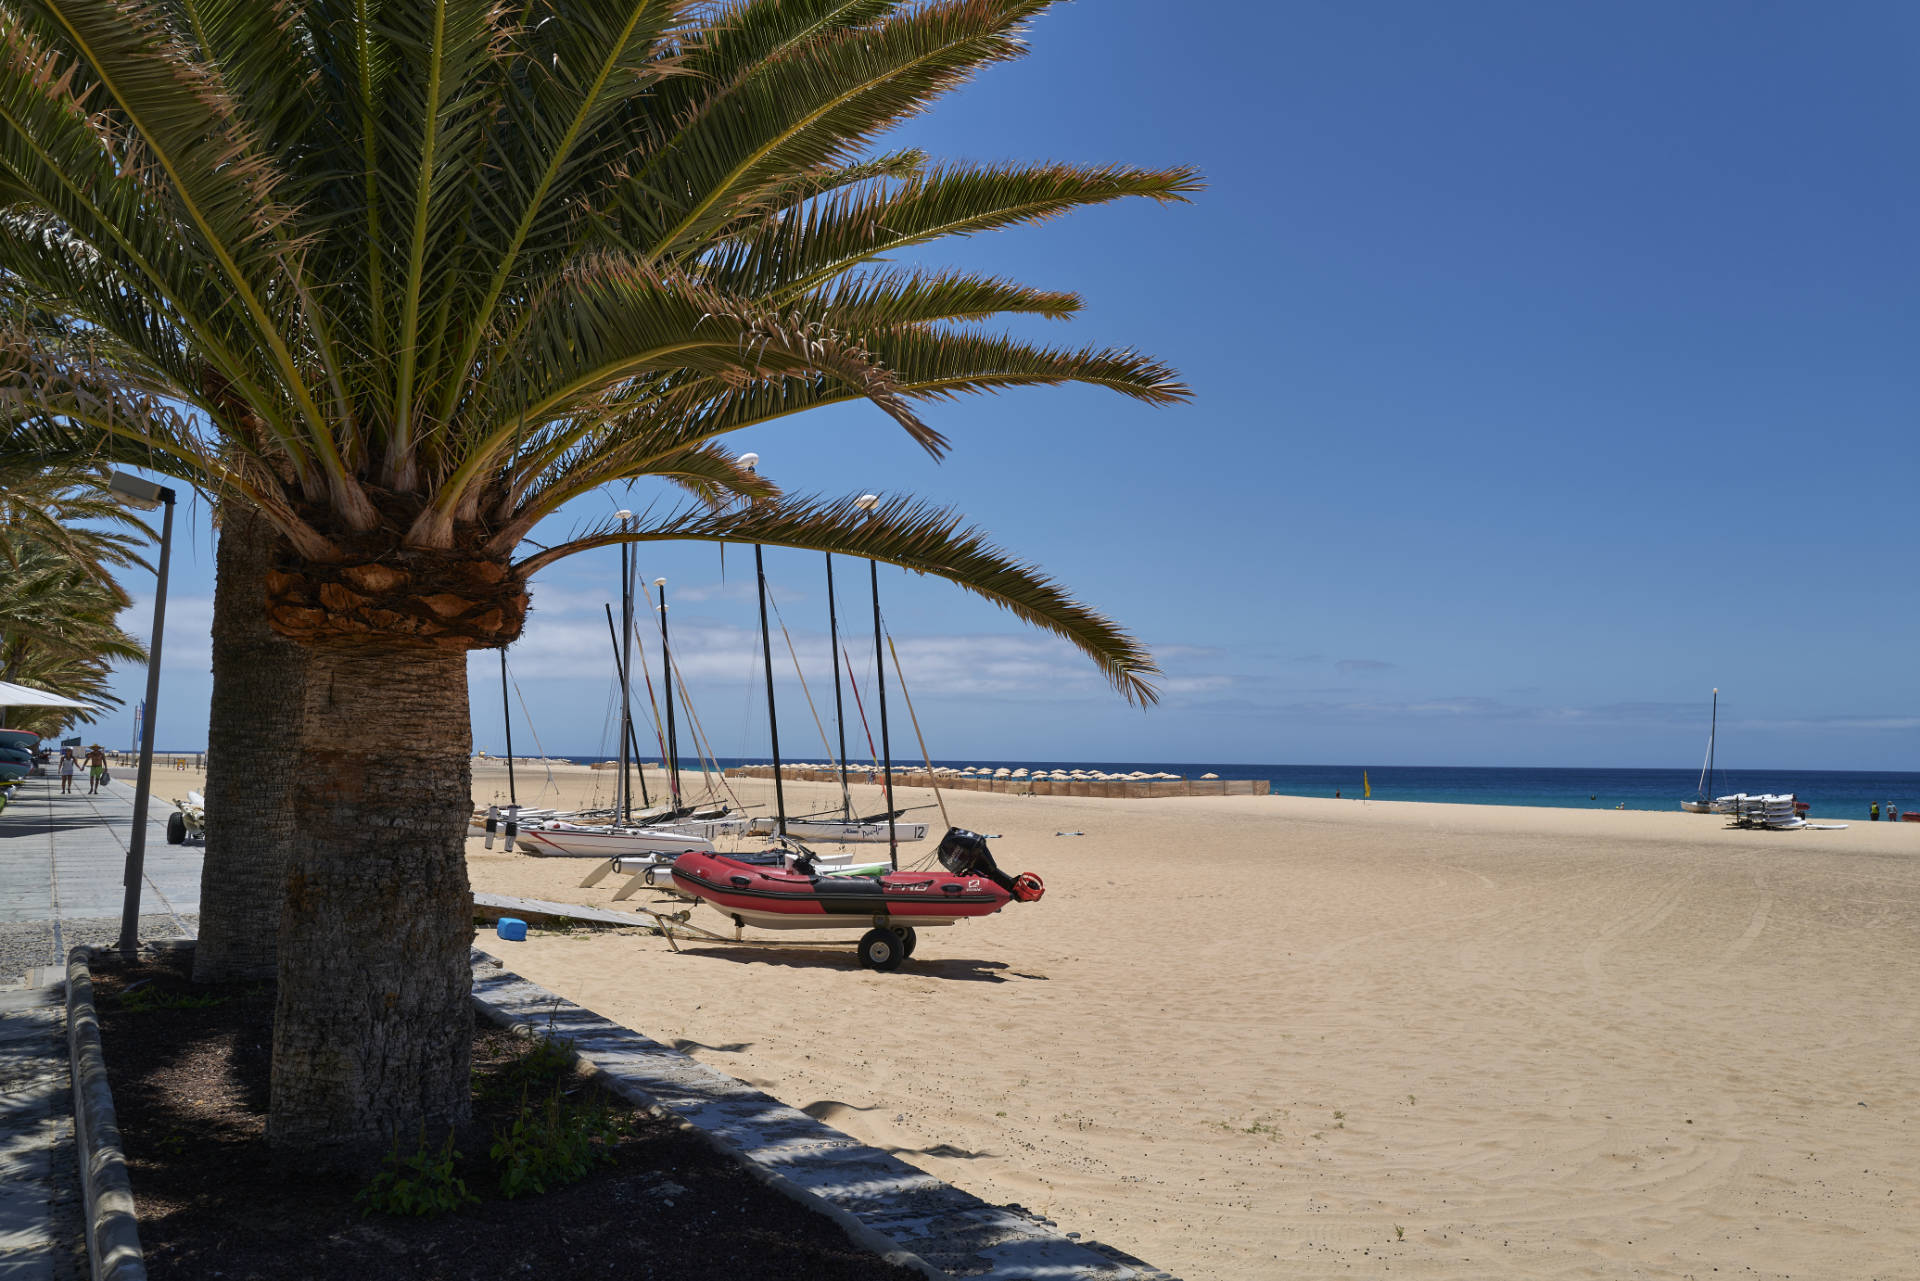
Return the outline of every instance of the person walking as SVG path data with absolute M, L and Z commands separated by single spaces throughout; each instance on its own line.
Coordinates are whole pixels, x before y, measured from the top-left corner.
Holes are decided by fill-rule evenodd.
M 59 765 L 59 774 L 61 782 L 61 794 L 71 794 L 76 767 L 76 762 L 71 747 L 63 747 Z
M 96 743 L 90 747 L 84 762 L 89 771 L 90 783 L 89 794 L 98 794 L 102 785 L 107 779 L 107 762 L 102 746 Z

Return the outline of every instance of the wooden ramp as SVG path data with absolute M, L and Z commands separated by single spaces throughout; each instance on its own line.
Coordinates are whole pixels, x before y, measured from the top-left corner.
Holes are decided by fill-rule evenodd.
M 490 894 L 474 893 L 473 898 L 475 917 L 494 921 L 505 915 L 528 921 L 571 921 L 604 926 L 646 930 L 657 934 L 660 930 L 653 920 L 636 912 L 621 912 L 588 906 Z

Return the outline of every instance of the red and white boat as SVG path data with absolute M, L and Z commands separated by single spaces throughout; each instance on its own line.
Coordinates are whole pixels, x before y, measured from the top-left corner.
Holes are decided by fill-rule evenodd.
M 881 970 L 895 970 L 914 949 L 916 927 L 952 925 L 961 919 L 991 915 L 1013 901 L 1034 902 L 1044 895 L 1044 885 L 1036 874 L 1006 875 L 994 862 L 983 837 L 957 828 L 949 830 L 937 853 L 945 872 L 896 871 L 877 878 L 819 875 L 807 859 L 798 860 L 789 868 L 761 866 L 706 852 L 683 853 L 671 867 L 676 889 L 713 907 L 740 927 L 755 926 L 771 930 L 870 928 L 858 944 L 862 965 Z

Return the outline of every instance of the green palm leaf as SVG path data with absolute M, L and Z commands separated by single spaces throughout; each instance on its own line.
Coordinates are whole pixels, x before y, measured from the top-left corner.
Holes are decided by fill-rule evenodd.
M 628 541 L 680 540 L 751 543 L 860 556 L 943 578 L 1008 610 L 1025 622 L 1063 637 L 1094 659 L 1115 689 L 1131 702 L 1151 705 L 1158 697 L 1149 679 L 1160 671 L 1148 652 L 1111 621 L 1077 602 L 1035 566 L 1011 557 L 955 512 L 901 496 L 883 501 L 869 514 L 850 497 L 830 500 L 804 496 L 727 510 L 690 509 L 649 523 L 644 516 L 639 529 L 625 534 L 610 525 L 528 558 L 515 568 L 528 575 L 558 559 L 588 548 Z

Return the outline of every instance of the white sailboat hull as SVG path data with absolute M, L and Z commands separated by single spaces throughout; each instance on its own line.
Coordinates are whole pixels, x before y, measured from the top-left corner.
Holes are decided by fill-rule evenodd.
M 833 843 L 886 843 L 889 839 L 887 822 L 863 822 L 840 820 L 788 819 L 785 826 L 787 834 L 797 840 Z M 927 823 L 895 821 L 895 839 L 899 842 L 913 842 L 925 839 L 928 831 Z M 758 818 L 752 821 L 751 832 L 758 835 L 771 835 L 774 829 L 774 819 Z
M 711 853 L 715 847 L 708 836 L 675 828 L 590 828 L 566 826 L 543 826 L 524 830 L 519 834 L 530 854 L 604 858 L 648 854 L 676 854 L 692 850 Z

